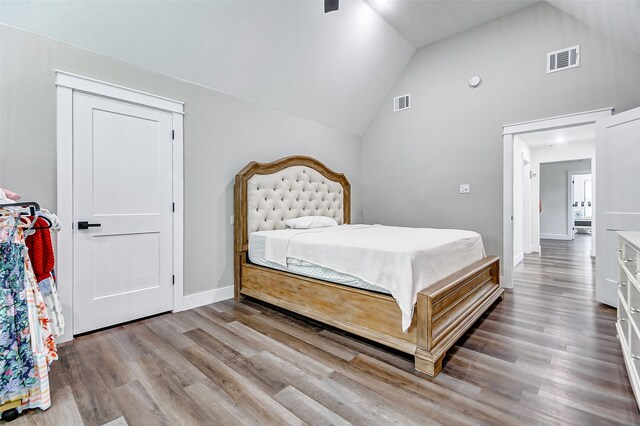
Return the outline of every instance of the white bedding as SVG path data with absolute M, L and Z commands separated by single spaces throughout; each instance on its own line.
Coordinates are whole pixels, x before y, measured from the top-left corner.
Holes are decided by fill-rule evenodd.
M 276 263 L 267 261 L 265 255 L 266 238 L 260 234 L 252 236 L 248 249 L 248 259 L 254 264 L 299 275 L 356 288 L 371 291 L 387 294 L 391 294 L 386 290 L 366 282 L 358 278 L 345 274 L 340 273 L 331 269 L 321 267 L 308 262 L 290 258 L 287 259 L 287 268 Z
M 385 289 L 396 299 L 401 310 L 403 331 L 407 331 L 411 323 L 418 292 L 459 270 L 484 257 L 485 253 L 480 235 L 471 231 L 422 228 L 410 228 L 375 225 L 341 225 L 343 226 L 302 230 L 292 229 L 253 232 L 250 237 L 257 234 L 266 238 L 265 259 L 286 267 L 288 258 L 296 259 L 356 277 L 364 281 Z

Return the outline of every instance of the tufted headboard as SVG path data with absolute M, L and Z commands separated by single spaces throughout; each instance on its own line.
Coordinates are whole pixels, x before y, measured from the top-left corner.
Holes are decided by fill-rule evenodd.
M 316 159 L 305 156 L 291 156 L 269 163 L 251 162 L 236 175 L 234 191 L 235 243 L 235 253 L 242 253 L 248 249 L 249 234 L 255 231 L 284 229 L 286 220 L 300 216 L 319 215 L 331 217 L 341 224 L 350 222 L 350 183 L 343 174 L 334 172 Z

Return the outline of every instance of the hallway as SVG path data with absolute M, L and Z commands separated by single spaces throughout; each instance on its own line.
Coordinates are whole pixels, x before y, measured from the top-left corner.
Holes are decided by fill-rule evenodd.
M 591 234 L 576 234 L 573 241 L 541 239 L 542 251 L 541 257 L 538 253 L 525 254 L 525 260 L 515 267 L 515 287 L 518 288 L 518 283 L 541 286 L 555 294 L 571 294 L 580 295 L 584 297 L 593 298 L 595 291 L 594 283 L 595 275 L 595 259 L 590 257 L 591 241 Z

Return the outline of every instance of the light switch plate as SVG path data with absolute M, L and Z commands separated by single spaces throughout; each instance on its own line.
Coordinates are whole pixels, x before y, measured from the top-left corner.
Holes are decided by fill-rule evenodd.
M 460 194 L 465 194 L 470 193 L 470 185 L 468 184 L 461 184 L 459 190 Z
M 232 226 L 234 223 L 234 217 L 235 216 L 231 215 L 229 217 L 229 222 Z

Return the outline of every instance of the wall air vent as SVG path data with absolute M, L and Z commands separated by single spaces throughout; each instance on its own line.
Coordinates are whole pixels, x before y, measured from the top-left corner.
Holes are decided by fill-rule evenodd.
M 394 99 L 394 112 L 396 112 L 404 110 L 410 108 L 410 94 L 407 94 L 402 96 L 396 97 Z
M 567 69 L 578 67 L 580 60 L 580 50 L 579 46 L 574 46 L 569 48 L 563 49 L 553 52 L 547 54 L 547 73 L 550 73 Z

